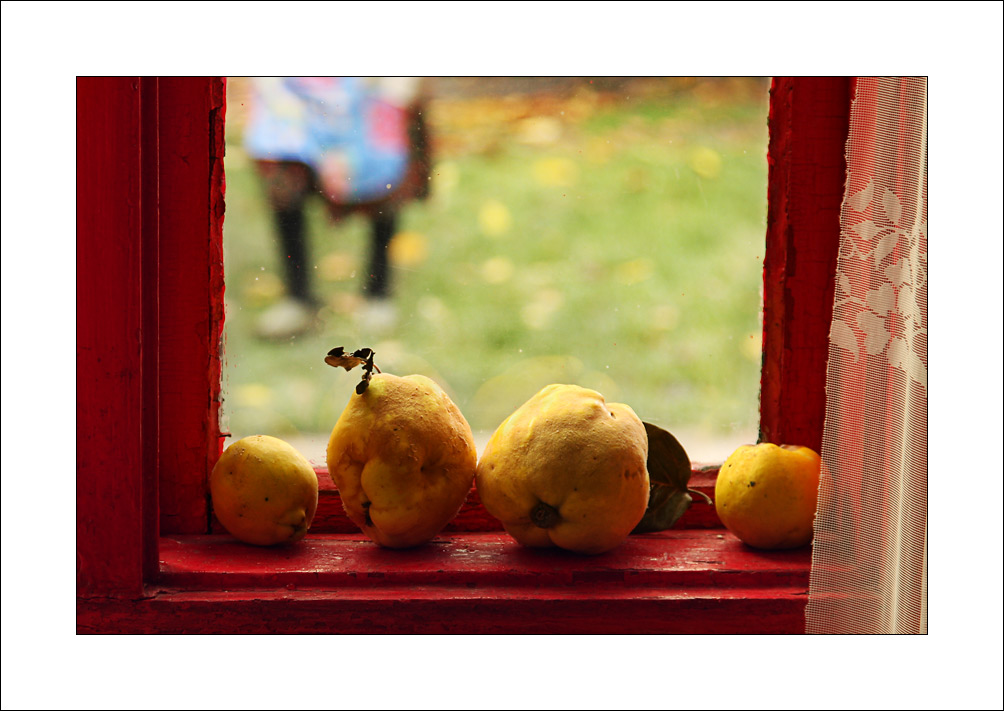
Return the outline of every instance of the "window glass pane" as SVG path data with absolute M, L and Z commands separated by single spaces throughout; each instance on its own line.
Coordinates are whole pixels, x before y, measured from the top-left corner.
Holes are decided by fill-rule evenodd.
M 230 78 L 228 85 L 226 173 L 227 208 L 224 232 L 227 313 L 224 370 L 225 422 L 235 438 L 260 432 L 285 438 L 321 464 L 328 435 L 358 380 L 357 371 L 335 370 L 322 361 L 331 347 L 372 347 L 380 369 L 398 374 L 424 373 L 441 383 L 469 419 L 480 448 L 501 420 L 545 384 L 576 382 L 633 407 L 641 418 L 675 432 L 695 461 L 722 460 L 737 444 L 756 440 L 761 336 L 761 293 L 766 209 L 768 80 L 760 78 L 439 78 L 416 81 Z M 407 171 L 417 156 L 428 156 L 428 170 Z M 368 212 L 350 209 L 362 201 L 372 204 Z M 428 149 L 413 144 L 423 135 Z

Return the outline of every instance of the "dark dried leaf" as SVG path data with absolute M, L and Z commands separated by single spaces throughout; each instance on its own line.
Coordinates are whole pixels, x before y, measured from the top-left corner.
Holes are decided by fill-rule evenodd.
M 341 367 L 348 371 L 360 365 L 364 365 L 366 361 L 365 357 L 360 357 L 357 351 L 351 355 L 344 354 L 344 347 L 337 347 L 328 352 L 324 360 L 329 365 L 333 367 Z
M 364 393 L 368 387 L 370 380 L 364 379 L 357 384 L 355 388 L 355 392 L 360 395 Z
M 646 533 L 669 529 L 686 511 L 693 500 L 687 491 L 691 472 L 691 463 L 685 450 L 672 434 L 652 424 L 644 422 L 649 443 L 649 451 L 647 463 L 651 487 L 648 507 L 642 519 L 631 533 Z

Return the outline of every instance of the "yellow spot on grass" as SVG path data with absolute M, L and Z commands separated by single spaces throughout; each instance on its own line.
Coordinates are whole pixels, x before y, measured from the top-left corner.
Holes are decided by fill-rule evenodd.
M 524 118 L 516 125 L 516 134 L 517 140 L 528 145 L 543 146 L 552 145 L 560 138 L 562 131 L 561 122 L 556 118 L 545 116 Z
M 423 234 L 412 231 L 403 231 L 396 234 L 389 245 L 389 258 L 394 264 L 405 267 L 415 267 L 423 263 L 428 258 L 428 240 Z
M 567 187 L 575 184 L 578 176 L 578 169 L 574 162 L 566 158 L 553 157 L 540 159 L 533 164 L 533 176 L 540 185 L 547 187 Z
M 273 302 L 283 294 L 284 288 L 281 279 L 276 275 L 270 272 L 257 272 L 254 278 L 250 280 L 244 290 L 244 296 L 248 304 L 252 306 L 262 306 Z
M 335 282 L 348 280 L 354 277 L 357 267 L 356 259 L 351 255 L 339 252 L 334 252 L 324 255 L 318 264 L 318 276 L 325 281 L 331 281 Z
M 488 200 L 482 206 L 478 215 L 478 221 L 481 231 L 488 236 L 493 237 L 499 237 L 503 235 L 510 229 L 512 221 L 509 209 L 503 204 L 495 200 Z
M 250 383 L 238 386 L 234 390 L 234 396 L 235 404 L 243 407 L 260 408 L 268 406 L 274 397 L 272 391 L 268 386 L 258 383 Z
M 513 277 L 515 269 L 512 261 L 504 256 L 490 258 L 481 265 L 481 274 L 482 278 L 486 283 L 493 284 L 501 284 L 506 282 Z
M 691 151 L 688 160 L 690 167 L 701 177 L 709 179 L 714 179 L 721 173 L 722 161 L 720 154 L 713 149 L 705 146 L 700 146 Z
M 621 263 L 616 269 L 615 274 L 617 280 L 626 285 L 631 286 L 645 281 L 651 278 L 654 272 L 654 265 L 651 259 L 645 258 L 641 258 Z

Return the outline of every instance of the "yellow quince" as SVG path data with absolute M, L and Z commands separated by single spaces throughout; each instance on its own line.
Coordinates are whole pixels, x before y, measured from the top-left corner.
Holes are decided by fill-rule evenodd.
M 581 553 L 596 554 L 611 550 L 624 540 L 644 516 L 649 499 L 648 440 L 644 424 L 627 404 L 607 403 L 599 392 L 574 385 L 552 384 L 544 388 L 502 422 L 488 443 L 477 467 L 476 486 L 484 507 L 502 522 L 506 531 L 521 544 L 533 547 L 556 546 Z
M 286 441 L 266 435 L 254 435 L 237 440 L 224 451 L 211 472 L 210 487 L 214 513 L 229 533 L 243 542 L 264 546 L 297 541 L 304 537 L 313 519 L 318 501 L 318 479 L 308 460 Z
M 443 389 L 429 378 L 421 375 L 397 376 L 379 372 L 353 394 L 332 431 L 327 448 L 327 464 L 347 514 L 370 539 L 383 546 L 394 548 L 412 547 L 433 539 L 457 513 L 471 489 L 477 460 L 476 449 L 471 428 L 462 414 Z
M 756 445 L 741 445 L 725 460 L 718 474 L 715 489 L 716 511 L 724 526 L 746 544 L 760 549 L 784 549 L 805 546 L 812 541 L 822 461 L 816 451 L 804 446 L 779 445 L 764 442 Z

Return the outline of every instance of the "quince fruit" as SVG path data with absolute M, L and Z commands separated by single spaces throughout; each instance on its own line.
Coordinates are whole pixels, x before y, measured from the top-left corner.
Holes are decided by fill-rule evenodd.
M 503 421 L 488 443 L 477 468 L 476 485 L 483 505 L 519 543 L 533 547 L 556 546 L 581 553 L 598 554 L 612 549 L 624 541 L 645 514 L 651 488 L 647 468 L 648 440 L 644 424 L 627 404 L 607 403 L 599 392 L 574 385 L 551 384 L 540 391 Z
M 313 468 L 305 457 L 283 440 L 265 435 L 254 435 L 236 441 L 224 451 L 211 472 L 210 485 L 214 514 L 229 533 L 243 542 L 264 546 L 297 541 L 306 535 L 316 511 L 318 499 L 318 480 Z
M 715 490 L 715 504 L 717 513 L 724 526 L 746 544 L 760 549 L 785 549 L 805 546 L 812 540 L 821 468 L 820 456 L 809 447 L 761 443 L 741 446 L 726 459 L 718 474 Z
M 412 547 L 433 539 L 457 513 L 471 489 L 477 460 L 476 449 L 471 428 L 457 407 L 439 385 L 423 375 L 396 376 L 386 373 L 368 374 L 349 401 L 332 431 L 327 449 L 327 464 L 348 516 L 370 539 L 383 546 L 394 548 Z

